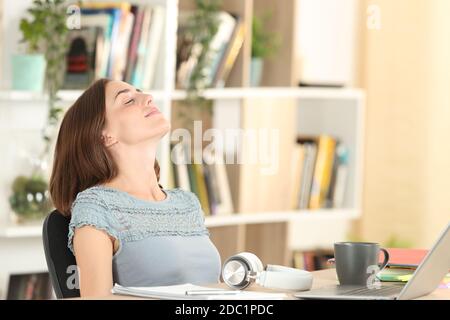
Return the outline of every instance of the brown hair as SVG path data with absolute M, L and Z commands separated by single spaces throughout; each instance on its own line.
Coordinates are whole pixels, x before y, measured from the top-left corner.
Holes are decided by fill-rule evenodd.
M 55 149 L 53 168 L 49 185 L 50 194 L 55 208 L 65 216 L 70 216 L 70 209 L 78 193 L 88 188 L 109 181 L 118 175 L 118 168 L 111 155 L 103 143 L 101 137 L 106 121 L 105 89 L 108 79 L 101 79 L 94 82 L 76 101 L 66 112 L 60 127 Z M 160 169 L 156 158 L 154 167 L 158 182 L 160 178 Z

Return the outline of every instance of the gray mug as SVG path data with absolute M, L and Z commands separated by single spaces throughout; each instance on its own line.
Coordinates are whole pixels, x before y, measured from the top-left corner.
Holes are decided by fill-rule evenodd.
M 364 286 L 368 285 L 369 277 L 373 275 L 374 271 L 377 273 L 387 266 L 389 259 L 389 253 L 377 243 L 359 242 L 338 242 L 334 244 L 334 250 L 335 258 L 330 260 L 335 264 L 338 278 L 340 285 L 359 285 Z M 382 264 L 379 264 L 379 255 L 380 249 L 384 254 L 384 260 Z

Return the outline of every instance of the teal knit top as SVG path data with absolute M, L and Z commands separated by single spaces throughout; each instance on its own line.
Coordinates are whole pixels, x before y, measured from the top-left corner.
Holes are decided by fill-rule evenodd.
M 169 285 L 185 283 L 201 284 L 218 283 L 221 267 L 220 256 L 214 244 L 210 241 L 208 229 L 204 226 L 204 214 L 198 199 L 194 193 L 180 189 L 162 189 L 167 197 L 161 201 L 148 201 L 137 198 L 125 192 L 113 188 L 102 186 L 94 186 L 79 193 L 72 205 L 68 239 L 68 247 L 73 252 L 73 237 L 75 229 L 87 225 L 92 226 L 107 233 L 118 240 L 119 248 L 113 256 L 113 274 L 114 282 L 124 286 L 152 286 Z

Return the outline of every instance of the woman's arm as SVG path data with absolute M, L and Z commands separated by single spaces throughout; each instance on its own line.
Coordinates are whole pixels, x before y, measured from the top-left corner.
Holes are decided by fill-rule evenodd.
M 75 255 L 79 273 L 80 293 L 81 297 L 98 297 L 111 295 L 111 291 L 113 284 L 112 267 L 113 247 L 113 243 L 110 236 L 105 232 L 90 226 L 85 226 L 75 229 L 73 242 Z

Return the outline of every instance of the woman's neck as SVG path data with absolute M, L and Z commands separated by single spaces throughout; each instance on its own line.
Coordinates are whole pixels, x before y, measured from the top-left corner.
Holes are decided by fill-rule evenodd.
M 139 146 L 128 147 L 123 145 L 117 145 L 117 149 L 111 152 L 118 167 L 118 175 L 104 185 L 115 188 L 133 195 L 133 196 L 150 201 L 157 201 L 164 200 L 165 196 L 164 192 L 160 189 L 154 168 L 156 153 L 156 145 L 149 145 L 145 147 Z

